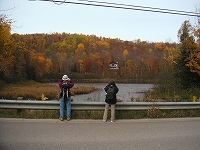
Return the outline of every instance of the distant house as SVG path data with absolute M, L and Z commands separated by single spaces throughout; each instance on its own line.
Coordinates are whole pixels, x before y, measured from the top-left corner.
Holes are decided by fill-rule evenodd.
M 118 62 L 111 62 L 109 65 L 110 69 L 119 69 L 118 64 Z

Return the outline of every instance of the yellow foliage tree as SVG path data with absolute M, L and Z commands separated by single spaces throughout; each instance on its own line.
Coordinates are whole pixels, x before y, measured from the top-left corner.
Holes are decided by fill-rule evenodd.
M 127 66 L 127 70 L 130 75 L 131 76 L 133 65 L 134 67 L 134 63 L 133 60 L 130 59 L 126 62 Z
M 38 77 L 42 77 L 44 74 L 49 73 L 50 69 L 51 70 L 53 63 L 52 65 L 51 59 L 45 59 L 44 54 L 40 53 L 35 53 L 33 54 L 32 55 L 32 64 L 35 69 L 36 74 Z
M 126 69 L 126 63 L 127 57 L 129 54 L 127 49 L 126 48 L 123 52 L 123 57 L 125 64 L 125 71 Z
M 63 66 L 62 68 L 64 61 L 65 63 L 65 61 L 67 57 L 67 53 L 64 52 L 64 53 L 57 52 L 56 55 L 57 60 L 59 65 L 59 71 L 62 71 Z
M 98 41 L 97 44 L 99 47 L 103 47 L 105 49 L 109 49 L 110 47 L 108 42 L 104 41 L 100 40 L 102 41 Z
M 84 44 L 80 43 L 81 44 L 78 44 L 76 51 L 75 49 L 75 54 L 79 53 L 80 51 L 81 53 L 85 51 L 85 49 Z
M 11 27 L 10 23 L 6 20 L 6 16 L 1 15 L 0 18 L 0 72 L 1 72 L 6 76 L 8 77 L 12 75 L 13 67 L 13 62 L 14 58 L 13 54 L 14 50 L 12 46 L 12 36 L 10 32 L 11 31 Z
M 194 34 L 197 40 L 197 47 L 196 51 L 194 51 L 191 55 L 191 59 L 188 64 L 185 65 L 190 67 L 190 71 L 193 72 L 195 72 L 199 74 L 200 76 L 200 28 L 198 28 L 197 30 L 196 28 L 195 34 Z M 199 25 L 200 27 L 200 23 L 199 21 Z

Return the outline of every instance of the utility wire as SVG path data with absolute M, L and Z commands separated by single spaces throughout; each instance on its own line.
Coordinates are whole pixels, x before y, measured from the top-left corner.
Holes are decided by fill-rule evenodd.
M 97 1 L 83 0 L 77 0 L 80 1 L 91 2 L 106 4 L 117 5 L 132 7 L 134 8 L 135 7 L 149 9 L 153 9 L 151 10 L 155 9 L 159 10 L 170 11 L 184 13 L 190 13 L 195 14 L 195 12 L 191 12 L 176 10 L 166 9 L 151 7 L 139 6 L 135 5 L 131 5 L 116 3 L 102 2 Z
M 67 1 L 65 0 L 63 1 L 58 3 L 53 0 L 52 1 L 53 3 L 59 5 L 61 5 Z
M 77 0 L 80 2 L 75 2 L 64 0 L 65 1 L 59 0 L 38 0 L 40 1 L 44 1 L 53 2 L 60 5 L 65 3 L 72 4 L 84 5 L 91 6 L 103 7 L 112 8 L 122 9 L 133 10 L 144 11 L 148 12 L 161 13 L 177 15 L 191 16 L 200 17 L 200 15 L 198 13 L 192 12 L 182 11 L 178 10 L 174 10 L 158 8 L 148 7 L 132 5 L 120 4 L 116 3 L 102 2 L 86 0 Z M 86 2 L 88 3 L 83 3 Z

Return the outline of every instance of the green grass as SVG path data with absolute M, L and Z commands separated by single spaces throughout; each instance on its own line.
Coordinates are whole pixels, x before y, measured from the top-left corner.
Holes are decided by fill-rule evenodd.
M 200 117 L 200 109 L 186 110 L 188 109 L 180 110 L 164 110 L 154 109 L 151 109 L 147 110 L 138 110 L 120 111 L 116 111 L 116 119 L 135 119 L 154 118 L 175 118 L 194 117 Z M 15 118 L 44 119 L 58 119 L 59 115 L 59 110 L 32 110 L 12 109 L 0 109 L 0 117 L 3 118 Z M 96 111 L 92 110 L 84 111 L 86 110 L 72 110 L 72 119 L 102 119 L 104 111 L 105 110 L 100 110 Z M 108 117 L 109 118 L 110 116 L 110 112 L 109 110 Z

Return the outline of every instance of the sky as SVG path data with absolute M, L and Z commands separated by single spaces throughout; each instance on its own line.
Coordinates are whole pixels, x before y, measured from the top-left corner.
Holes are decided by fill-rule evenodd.
M 75 34 L 73 33 L 88 35 L 94 35 L 109 38 L 117 38 L 123 40 L 133 41 L 139 39 L 142 41 L 157 42 L 179 42 L 177 35 L 178 31 L 185 20 L 190 20 L 190 22 L 193 26 L 197 22 L 197 18 L 193 16 L 173 15 L 172 14 L 156 13 L 145 11 L 132 10 L 103 7 L 89 6 L 77 4 L 72 4 L 64 3 L 59 5 L 52 2 L 33 0 L 0 0 L 0 14 L 4 14 L 8 15 L 8 18 L 14 20 L 15 22 L 12 27 L 11 33 L 25 34 L 44 33 L 51 34 L 56 32 L 59 33 L 66 33 Z M 97 0 L 95 1 L 140 6 L 158 8 L 176 10 L 195 12 L 200 6 L 200 0 Z M 80 2 L 80 0 L 65 0 L 72 2 Z

